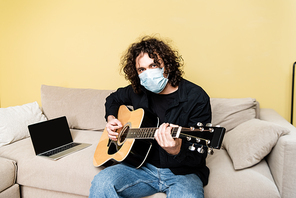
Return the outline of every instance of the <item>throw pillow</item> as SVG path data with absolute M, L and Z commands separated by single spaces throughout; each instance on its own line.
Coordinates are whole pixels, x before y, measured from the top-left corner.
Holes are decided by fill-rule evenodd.
M 4 108 L 0 108 L 0 147 L 22 139 L 28 137 L 29 137 L 28 125 L 42 121 L 46 121 L 46 118 L 42 113 L 37 102 L 32 102 L 34 103 L 25 104 L 21 106 L 17 106 Z
M 105 115 L 105 100 L 108 95 L 114 91 L 110 90 L 83 89 L 71 88 L 67 88 L 55 86 L 41 85 L 41 94 L 42 108 L 44 113 L 48 119 L 51 119 L 63 116 L 67 116 L 68 123 L 70 128 L 90 130 L 101 130 L 105 128 L 106 122 L 104 117 Z
M 211 98 L 212 118 L 212 124 L 215 125 L 220 125 L 225 128 L 227 132 L 231 130 L 240 124 L 251 119 L 252 119 L 256 118 L 257 110 L 256 112 L 258 103 L 257 104 L 256 99 L 250 98 Z
M 224 141 L 224 146 L 232 160 L 235 170 L 238 170 L 250 167 L 258 163 L 267 155 L 268 155 L 277 142 L 280 136 L 287 134 L 289 130 L 279 125 L 269 122 L 257 119 L 252 119 L 241 124 L 235 128 L 231 131 L 225 134 Z

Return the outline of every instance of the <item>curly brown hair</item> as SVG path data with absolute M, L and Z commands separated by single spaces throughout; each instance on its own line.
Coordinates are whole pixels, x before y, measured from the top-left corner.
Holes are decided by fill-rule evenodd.
M 173 87 L 178 86 L 182 78 L 183 72 L 181 68 L 183 65 L 183 61 L 182 57 L 178 55 L 178 52 L 174 50 L 167 44 L 163 41 L 153 37 L 145 36 L 138 42 L 131 44 L 131 45 L 121 59 L 121 68 L 124 73 L 126 79 L 130 81 L 135 93 L 141 93 L 141 89 L 140 80 L 136 68 L 136 60 L 138 56 L 142 53 L 147 53 L 151 59 L 154 59 L 154 63 L 158 66 L 160 66 L 160 62 L 159 58 L 161 58 L 163 61 L 166 73 L 169 74 L 168 81 Z

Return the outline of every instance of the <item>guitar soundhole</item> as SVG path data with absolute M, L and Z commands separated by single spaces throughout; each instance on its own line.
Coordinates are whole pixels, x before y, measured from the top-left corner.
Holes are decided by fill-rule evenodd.
M 119 145 L 123 144 L 127 136 L 130 126 L 128 124 L 124 126 L 119 134 L 118 141 L 118 145 Z

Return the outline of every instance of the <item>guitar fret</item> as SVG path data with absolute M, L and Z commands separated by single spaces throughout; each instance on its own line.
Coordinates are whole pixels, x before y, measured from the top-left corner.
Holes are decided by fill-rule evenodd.
M 145 134 L 147 133 L 147 131 L 146 133 L 147 129 L 143 129 L 141 134 L 141 138 L 145 138 Z
M 146 138 L 147 138 L 147 137 L 149 133 L 149 129 L 145 129 L 145 132 L 143 137 Z
M 148 132 L 147 137 L 150 137 L 148 138 L 154 137 L 154 133 L 155 129 L 151 128 L 150 127 L 149 134 Z
M 143 138 L 147 138 L 147 133 L 148 135 L 147 130 L 147 129 L 144 129 Z
M 137 137 L 137 138 L 141 138 L 143 134 L 143 129 L 140 129 L 138 134 Z
M 140 134 L 140 138 L 145 138 L 146 130 L 145 128 L 139 130 L 142 132 Z

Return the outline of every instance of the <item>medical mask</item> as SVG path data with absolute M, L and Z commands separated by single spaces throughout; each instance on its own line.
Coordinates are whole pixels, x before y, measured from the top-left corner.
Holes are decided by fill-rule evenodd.
M 140 80 L 140 84 L 146 88 L 148 90 L 155 93 L 160 93 L 165 88 L 167 83 L 168 83 L 168 78 L 166 78 L 163 76 L 164 70 L 164 68 L 156 68 L 154 69 L 148 69 L 143 72 L 140 74 L 139 75 Z

